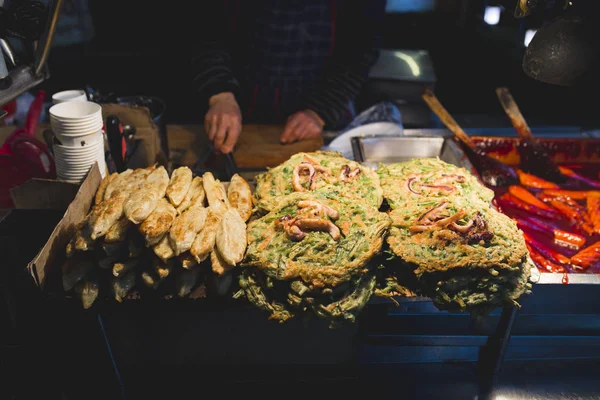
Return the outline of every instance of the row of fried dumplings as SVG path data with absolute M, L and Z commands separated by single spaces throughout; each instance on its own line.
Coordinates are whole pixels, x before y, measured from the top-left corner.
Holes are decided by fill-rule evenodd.
M 149 257 L 157 266 L 158 276 L 164 278 L 172 270 L 174 260 L 183 269 L 192 270 L 205 260 L 209 258 L 212 270 L 216 275 L 222 275 L 238 264 L 243 258 L 246 247 L 246 221 L 250 218 L 252 211 L 251 189 L 246 181 L 238 175 L 233 176 L 227 188 L 209 172 L 195 177 L 188 167 L 176 168 L 170 177 L 164 166 L 154 166 L 111 174 L 102 180 L 94 199 L 94 205 L 84 220 L 78 225 L 66 250 L 68 260 L 63 267 L 63 284 L 65 291 L 73 288 L 89 271 L 79 267 L 82 255 L 95 257 L 100 269 L 111 269 L 114 277 L 119 280 Z M 156 284 L 147 274 L 142 276 L 144 282 L 151 286 Z M 116 300 L 122 300 L 123 294 L 117 294 L 115 289 Z

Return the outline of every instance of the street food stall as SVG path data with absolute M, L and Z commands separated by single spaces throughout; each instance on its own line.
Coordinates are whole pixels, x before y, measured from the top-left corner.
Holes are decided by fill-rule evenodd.
M 405 374 L 416 365 L 435 365 L 439 380 L 458 375 L 475 386 L 480 399 L 491 397 L 503 364 L 521 360 L 594 359 L 600 357 L 600 311 L 595 300 L 600 270 L 600 140 L 582 132 L 572 137 L 548 137 L 531 129 L 507 87 L 497 87 L 496 96 L 513 128 L 491 136 L 485 128 L 463 130 L 428 86 L 421 94 L 422 103 L 446 128 L 378 131 L 376 126 L 357 126 L 345 139 L 343 154 L 330 145 L 337 132 L 285 145 L 280 143 L 281 125 L 245 124 L 232 154 L 216 154 L 203 124 L 166 124 L 162 118 L 165 104 L 159 99 L 145 96 L 107 97 L 84 90 L 53 93 L 46 120 L 39 124 L 45 91 L 38 91 L 23 128 L 0 127 L 3 172 L 0 229 L 10 266 L 3 284 L 10 320 L 32 348 L 31 360 L 45 359 L 32 376 L 48 374 L 48 382 L 71 394 L 97 387 L 101 397 L 126 399 L 157 391 L 179 395 L 198 384 L 198 372 L 207 369 L 202 382 L 245 381 L 264 386 L 307 380 L 326 386 L 335 381 L 349 384 L 387 364 L 403 366 Z M 0 98 L 8 101 L 47 78 L 43 66 L 49 49 L 43 41 L 33 66 L 14 68 L 7 88 L 0 88 Z M 58 0 L 44 37 L 51 42 L 62 0 Z M 61 374 L 50 370 L 55 360 L 63 358 Z

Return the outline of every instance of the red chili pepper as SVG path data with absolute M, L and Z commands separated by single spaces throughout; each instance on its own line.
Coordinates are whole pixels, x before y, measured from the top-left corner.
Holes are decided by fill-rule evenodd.
M 544 226 L 539 225 L 534 222 L 518 217 L 514 218 L 514 219 L 517 223 L 518 228 L 522 230 L 531 230 L 541 234 L 547 235 L 551 234 L 544 227 Z
M 550 261 L 545 258 L 538 252 L 530 246 L 531 245 L 526 244 L 530 254 L 531 258 L 538 267 L 539 268 L 544 270 L 548 272 L 563 273 L 567 270 L 562 266 L 556 264 Z
M 525 202 L 529 204 L 548 211 L 553 211 L 552 208 L 547 205 L 534 196 L 534 195 L 524 188 L 516 185 L 510 185 L 509 188 L 509 193 Z
M 554 233 L 554 243 L 560 246 L 570 248 L 576 250 L 580 250 L 584 245 L 586 241 L 584 237 L 577 234 L 561 230 L 554 230 L 553 235 Z
M 596 233 L 600 233 L 600 192 L 594 191 L 588 195 L 586 203 L 587 209 L 587 213 L 590 219 L 593 226 L 593 231 Z
M 576 173 L 573 170 L 563 166 L 559 166 L 559 171 L 564 175 L 571 178 L 582 181 L 591 186 L 596 188 L 600 188 L 600 182 L 586 177 Z
M 547 181 L 534 175 L 525 172 L 521 170 L 516 170 L 521 184 L 525 186 L 540 189 L 560 189 L 560 186 L 552 182 Z
M 556 230 L 560 230 L 560 228 L 552 222 L 544 220 L 541 220 L 535 217 L 529 216 L 522 216 L 524 217 L 519 217 L 532 224 L 536 225 L 539 229 L 543 229 L 549 236 L 553 236 L 553 232 Z
M 557 190 L 553 189 L 542 190 L 543 194 L 553 197 L 568 198 L 574 200 L 585 200 L 590 192 L 591 191 L 581 191 L 565 190 L 561 189 Z
M 555 244 L 559 246 L 574 250 L 578 250 L 582 248 L 587 240 L 582 236 L 575 233 L 562 230 L 555 227 L 551 224 L 532 217 L 519 216 L 514 218 L 520 230 L 525 230 L 534 231 L 545 236 L 553 239 Z
M 538 241 L 534 239 L 530 236 L 527 233 L 523 232 L 523 237 L 524 235 L 525 240 L 530 246 L 534 248 L 539 252 L 545 257 L 555 262 L 565 265 L 570 263 L 570 259 L 562 254 L 554 250 L 549 248 Z
M 560 218 L 560 214 L 558 214 L 554 209 L 550 212 L 531 205 L 510 194 L 511 193 L 506 193 L 496 199 L 498 204 L 499 204 L 500 208 L 511 207 L 528 213 L 537 215 L 541 217 L 552 219 L 556 219 Z
M 600 242 L 596 242 L 580 251 L 571 258 L 571 263 L 574 265 L 584 269 L 588 268 L 600 260 Z

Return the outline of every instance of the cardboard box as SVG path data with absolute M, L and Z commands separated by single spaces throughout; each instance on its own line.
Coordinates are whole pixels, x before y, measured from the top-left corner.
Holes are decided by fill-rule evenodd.
M 37 286 L 41 288 L 45 288 L 47 278 L 51 272 L 51 268 L 59 268 L 66 259 L 65 249 L 75 230 L 76 225 L 84 220 L 91 207 L 95 193 L 102 179 L 98 166 L 96 163 L 83 182 L 79 187 L 72 202 L 71 201 L 62 219 L 57 225 L 46 243 L 34 259 L 28 264 L 27 268 Z M 52 182 L 56 185 L 60 182 Z

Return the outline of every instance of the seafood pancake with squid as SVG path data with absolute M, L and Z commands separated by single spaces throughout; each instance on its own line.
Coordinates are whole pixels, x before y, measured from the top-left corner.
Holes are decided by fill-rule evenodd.
M 381 165 L 377 170 L 383 191 L 383 196 L 392 208 L 404 207 L 407 202 L 418 202 L 426 198 L 443 198 L 468 197 L 489 204 L 494 196 L 493 191 L 480 184 L 477 178 L 466 170 L 436 158 L 425 158 L 421 159 L 415 159 L 408 162 L 385 165 Z
M 456 167 L 439 161 L 419 160 L 400 165 L 386 166 L 386 176 L 383 180 L 385 197 L 392 209 L 389 214 L 392 219 L 392 226 L 387 240 L 391 251 L 413 270 L 418 279 L 421 290 L 434 301 L 440 309 L 471 311 L 484 313 L 498 306 L 515 304 L 517 299 L 529 289 L 528 279 L 530 272 L 527 249 L 522 234 L 513 220 L 491 208 L 486 196 L 487 192 L 476 181 L 471 184 L 469 175 L 454 184 L 456 190 L 443 196 L 436 192 L 432 195 L 422 189 L 408 188 L 406 175 L 395 176 L 392 171 L 422 171 L 422 174 L 408 174 L 423 182 L 420 176 L 425 175 L 431 180 L 457 173 Z M 433 170 L 432 165 L 436 165 L 437 171 Z M 424 164 L 430 168 L 421 169 Z
M 268 211 L 272 210 L 283 196 L 296 192 L 309 192 L 318 191 L 337 196 L 350 197 L 365 202 L 373 207 L 378 208 L 382 201 L 382 191 L 377 174 L 371 169 L 351 160 L 346 159 L 339 152 L 323 151 L 307 153 L 297 153 L 285 162 L 256 177 L 255 201 L 259 209 Z
M 311 289 L 300 280 L 286 281 L 279 281 L 268 276 L 255 268 L 245 268 L 239 276 L 240 291 L 234 294 L 235 297 L 245 296 L 250 303 L 270 314 L 268 319 L 284 322 L 298 314 L 309 311 L 320 318 L 330 321 L 331 327 L 343 322 L 354 322 L 358 314 L 368 302 L 375 289 L 375 268 L 369 268 L 367 272 L 354 276 L 346 283 L 335 288 L 315 288 Z
M 365 265 L 372 256 L 380 252 L 384 236 L 390 225 L 389 217 L 370 205 L 335 196 L 329 196 L 316 192 L 289 194 L 281 199 L 275 209 L 264 216 L 249 223 L 247 232 L 248 244 L 244 265 L 256 267 L 270 277 L 280 280 L 292 280 L 299 279 L 311 287 L 332 287 L 347 282 L 352 276 L 364 272 Z

